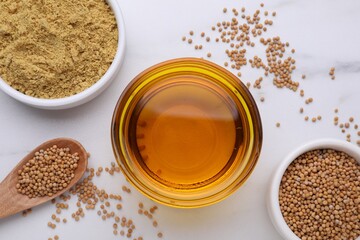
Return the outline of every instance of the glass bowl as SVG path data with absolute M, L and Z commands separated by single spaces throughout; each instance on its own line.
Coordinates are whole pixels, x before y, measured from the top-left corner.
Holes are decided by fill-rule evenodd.
M 169 206 L 183 208 L 192 208 L 206 206 L 220 201 L 227 197 L 241 186 L 250 175 L 255 166 L 259 156 L 262 144 L 262 127 L 259 113 L 256 104 L 247 88 L 243 85 L 237 77 L 223 68 L 211 62 L 195 58 L 181 58 L 163 62 L 147 69 L 133 79 L 119 98 L 113 116 L 111 128 L 112 145 L 116 159 L 122 171 L 130 183 L 145 195 L 155 201 Z

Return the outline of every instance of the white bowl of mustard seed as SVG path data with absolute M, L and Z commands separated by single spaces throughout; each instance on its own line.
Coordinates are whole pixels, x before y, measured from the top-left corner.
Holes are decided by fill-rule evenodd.
M 268 192 L 266 202 L 269 216 L 275 228 L 284 239 L 289 240 L 340 239 L 360 239 L 360 232 L 359 223 L 360 213 L 358 209 L 360 198 L 359 182 L 360 180 L 360 148 L 350 143 L 343 141 L 331 139 L 319 139 L 303 145 L 289 154 L 281 163 L 277 168 L 272 178 Z M 355 185 L 347 181 L 355 181 Z M 344 199 L 342 193 L 346 190 Z M 345 213 L 350 214 L 345 217 Z
M 76 87 L 76 89 L 71 89 L 71 93 L 68 92 L 62 96 L 43 97 L 32 94 L 39 89 L 51 89 L 51 94 L 61 91 L 62 86 L 57 86 L 55 91 L 53 86 L 62 80 L 63 72 L 57 69 L 58 65 L 51 63 L 49 65 L 54 72 L 59 71 L 59 78 L 48 82 L 46 78 L 41 79 L 49 85 L 42 84 L 37 88 L 32 87 L 31 91 L 26 91 L 21 83 L 16 76 L 20 71 L 23 77 L 25 71 L 20 67 L 28 63 L 31 76 L 23 82 L 29 85 L 36 81 L 44 70 L 42 65 L 48 58 L 34 54 L 33 58 L 31 54 L 23 54 L 24 58 L 11 56 L 11 50 L 14 47 L 8 48 L 9 56 L 0 56 L 0 65 L 6 71 L 13 58 L 17 62 L 12 67 L 14 68 L 12 77 L 17 81 L 16 85 L 12 85 L 9 81 L 5 81 L 9 75 L 0 73 L 0 88 L 8 95 L 21 102 L 36 108 L 52 110 L 66 109 L 78 106 L 91 100 L 97 96 L 106 89 L 115 78 L 122 64 L 125 53 L 125 29 L 123 17 L 118 1 L 114 0 L 106 0 L 107 4 L 102 4 L 100 8 L 96 9 L 103 1 L 87 2 L 87 6 L 82 6 L 84 11 L 75 13 L 76 9 L 72 9 L 73 4 L 79 3 L 71 1 L 66 1 L 67 7 L 68 17 L 63 17 L 70 28 L 75 28 L 79 17 L 88 15 L 86 19 L 80 23 L 89 25 L 87 38 L 90 42 L 76 41 L 76 34 L 71 32 L 67 37 L 71 35 L 75 39 L 74 46 L 70 45 L 66 45 L 68 52 L 64 54 L 69 58 L 63 64 L 65 69 L 76 61 L 74 57 L 82 57 L 83 64 L 81 68 L 73 67 L 74 71 L 88 71 L 93 73 L 94 79 L 85 83 L 88 75 L 79 73 L 76 82 L 72 82 L 72 78 L 68 76 L 67 83 L 71 81 L 71 87 Z M 111 32 L 116 32 L 109 38 L 101 37 L 101 33 L 96 35 L 101 44 L 97 45 L 93 43 L 94 34 L 92 30 L 101 28 L 103 23 L 95 17 L 101 11 L 108 11 L 112 15 L 111 19 L 101 14 L 102 19 L 111 20 L 111 28 L 107 25 L 103 25 L 102 31 L 106 33 Z M 94 55 L 98 62 L 107 61 L 97 69 L 90 58 L 84 57 L 83 47 L 87 44 L 93 44 L 86 51 L 86 56 L 90 56 Z M 110 44 L 107 39 L 112 39 L 112 51 L 105 53 L 102 47 Z M 38 23 L 46 27 L 58 24 L 56 23 L 50 23 L 45 20 L 37 19 Z M 47 9 L 50 15 L 52 11 L 51 5 L 40 9 Z M 83 36 L 84 32 L 80 27 L 78 34 L 79 38 Z M 50 61 L 57 61 L 55 59 L 63 57 L 55 55 Z M 27 24 L 20 17 L 18 17 L 20 24 Z M 46 49 L 38 47 L 37 48 L 47 53 Z M 61 30 L 58 26 L 57 31 L 62 35 Z M 29 40 L 30 43 L 23 43 L 29 45 L 34 43 Z M 92 19 L 91 23 L 87 23 L 88 19 Z M 57 46 L 51 46 L 50 42 L 49 47 L 57 48 Z M 0 43 L 0 47 L 6 47 Z M 18 8 L 22 11 L 25 8 Z M 75 55 L 72 55 L 75 48 Z M 51 78 L 54 75 L 48 74 Z M 34 64 L 34 62 L 39 63 L 39 65 Z

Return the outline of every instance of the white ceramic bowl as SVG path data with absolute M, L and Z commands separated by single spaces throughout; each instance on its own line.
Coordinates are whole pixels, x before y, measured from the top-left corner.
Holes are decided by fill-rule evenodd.
M 345 141 L 330 139 L 319 139 L 303 145 L 294 151 L 289 154 L 281 163 L 276 170 L 272 177 L 272 181 L 270 182 L 270 186 L 266 201 L 268 213 L 274 226 L 278 232 L 284 239 L 289 240 L 300 240 L 300 238 L 293 233 L 286 223 L 283 217 L 280 209 L 279 200 L 279 189 L 281 180 L 283 175 L 285 171 L 288 167 L 297 157 L 306 152 L 317 149 L 332 149 L 344 152 L 351 156 L 355 159 L 360 163 L 360 148 L 352 144 Z M 360 240 L 360 237 L 356 239 Z
M 75 95 L 68 97 L 56 99 L 42 99 L 28 96 L 16 90 L 11 87 L 0 77 L 0 87 L 5 93 L 19 101 L 26 104 L 37 108 L 53 110 L 64 109 L 71 108 L 85 103 L 91 100 L 97 96 L 110 85 L 110 84 L 115 77 L 120 68 L 124 58 L 125 52 L 125 29 L 124 22 L 120 7 L 117 0 L 106 0 L 114 13 L 115 18 L 117 23 L 118 33 L 119 33 L 117 51 L 113 61 L 106 73 L 93 85 L 89 88 Z

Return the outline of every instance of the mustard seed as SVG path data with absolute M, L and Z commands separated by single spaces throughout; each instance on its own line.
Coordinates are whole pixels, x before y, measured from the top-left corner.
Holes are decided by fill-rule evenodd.
M 335 74 L 334 76 L 335 72 L 335 68 L 333 67 L 331 67 L 329 72 L 329 76 L 330 75 L 332 80 L 336 79 L 335 78 Z
M 282 178 L 279 190 L 279 202 L 281 211 L 285 221 L 293 232 L 301 239 L 355 239 L 360 235 L 360 231 L 358 227 L 358 212 L 354 206 L 359 204 L 359 195 L 355 186 L 359 186 L 360 166 L 355 159 L 343 152 L 336 151 L 331 149 L 321 149 L 307 152 L 298 157 L 289 165 Z
M 158 226 L 157 220 L 156 222 L 154 219 L 153 224 L 153 226 L 156 227 Z
M 157 238 L 162 238 L 163 236 L 164 235 L 160 232 L 158 232 L 157 236 L 159 237 Z
M 302 88 L 300 91 L 300 96 L 303 97 L 304 95 L 304 90 Z
M 278 121 L 276 124 L 276 127 L 280 127 L 280 123 Z
M 207 53 L 207 57 L 210 58 L 211 57 L 211 53 Z
M 78 165 L 79 158 L 78 153 L 70 153 L 70 148 L 59 148 L 55 145 L 49 148 L 40 150 L 34 154 L 34 157 L 27 162 L 18 173 L 18 180 L 16 187 L 18 192 L 31 198 L 38 197 L 48 196 L 50 197 L 67 187 L 70 182 L 74 177 L 74 172 Z M 54 173 L 53 169 L 58 169 Z
M 193 33 L 195 32 L 191 31 L 188 33 L 192 36 L 195 34 Z

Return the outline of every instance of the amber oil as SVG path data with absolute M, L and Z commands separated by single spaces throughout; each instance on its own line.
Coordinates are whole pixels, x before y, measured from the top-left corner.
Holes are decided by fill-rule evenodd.
M 215 65 L 202 60 L 186 61 L 176 60 L 149 69 L 139 75 L 125 91 L 118 104 L 113 117 L 113 144 L 120 166 L 128 178 L 137 188 L 148 196 L 157 201 L 168 205 L 180 207 L 190 207 L 206 205 L 220 200 L 227 196 L 243 183 L 252 170 L 256 162 L 261 145 L 261 124 L 255 103 L 245 88 L 236 85 L 232 74 L 230 80 L 227 72 L 219 71 Z M 248 102 L 253 104 L 249 109 Z

